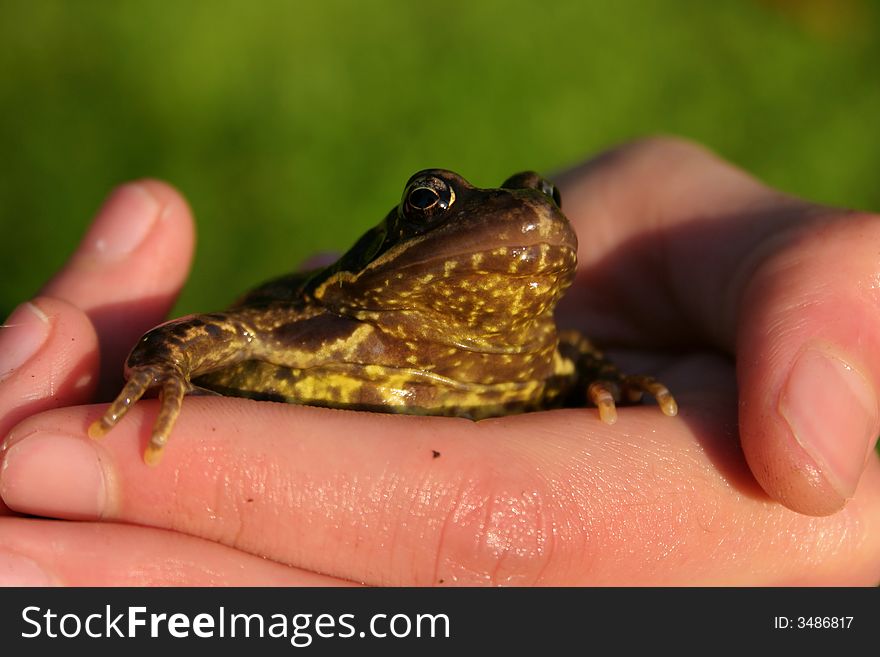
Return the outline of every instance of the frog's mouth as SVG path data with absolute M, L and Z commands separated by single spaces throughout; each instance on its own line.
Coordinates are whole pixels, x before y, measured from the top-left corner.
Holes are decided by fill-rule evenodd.
M 389 252 L 387 263 L 377 259 L 356 276 L 361 280 L 392 271 L 396 274 L 404 273 L 406 277 L 433 275 L 437 278 L 459 275 L 506 274 L 512 278 L 533 275 L 558 275 L 576 269 L 578 251 L 570 245 L 541 241 L 526 243 L 520 241 L 508 244 L 496 243 L 492 248 L 479 250 L 472 248 L 453 248 L 449 245 L 423 253 L 413 253 L 414 247 L 408 245 L 410 250 L 404 255 Z

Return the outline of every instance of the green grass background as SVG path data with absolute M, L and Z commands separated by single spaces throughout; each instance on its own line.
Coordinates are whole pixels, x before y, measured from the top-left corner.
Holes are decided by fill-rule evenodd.
M 6 315 L 64 261 L 106 193 L 118 182 L 141 176 L 164 177 L 186 194 L 197 216 L 199 241 L 194 271 L 175 312 L 218 309 L 258 281 L 290 270 L 311 252 L 345 248 L 394 204 L 409 173 L 431 165 L 455 169 L 479 185 L 493 185 L 520 168 L 554 171 L 620 141 L 655 132 L 677 133 L 699 140 L 778 187 L 822 202 L 880 210 L 880 12 L 873 0 L 730 0 L 531 2 L 505 1 L 381 2 L 186 1 L 0 0 L 0 312 Z

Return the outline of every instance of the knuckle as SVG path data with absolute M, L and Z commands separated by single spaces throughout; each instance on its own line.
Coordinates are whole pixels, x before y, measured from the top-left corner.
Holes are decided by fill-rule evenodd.
M 634 160 L 661 157 L 665 159 L 673 157 L 677 159 L 697 157 L 704 158 L 711 155 L 711 151 L 698 143 L 682 137 L 664 134 L 657 134 L 637 139 L 627 143 L 620 147 L 621 154 Z

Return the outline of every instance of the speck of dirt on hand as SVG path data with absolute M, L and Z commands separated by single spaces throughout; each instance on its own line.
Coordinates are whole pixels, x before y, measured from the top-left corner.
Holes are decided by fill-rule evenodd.
M 436 450 L 432 450 L 432 455 L 434 459 L 435 459 L 441 456 L 441 454 L 440 452 Z

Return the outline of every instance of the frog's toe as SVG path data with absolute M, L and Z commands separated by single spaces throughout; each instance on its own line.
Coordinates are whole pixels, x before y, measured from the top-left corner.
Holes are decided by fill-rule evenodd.
M 188 384 L 182 377 L 172 377 L 162 381 L 160 391 L 160 411 L 153 428 L 150 440 L 144 452 L 144 461 L 147 465 L 156 466 L 161 459 L 162 454 L 172 428 L 179 414 L 183 398 L 187 392 Z
M 121 391 L 102 416 L 89 427 L 88 432 L 90 437 L 97 439 L 102 437 L 115 426 L 134 404 L 149 388 L 159 386 L 160 410 L 152 431 L 150 440 L 144 454 L 144 461 L 150 465 L 156 465 L 159 461 L 171 430 L 179 414 L 183 398 L 190 388 L 187 378 L 175 368 L 153 365 L 144 365 L 130 368 L 127 382 Z
M 614 424 L 617 420 L 617 412 L 615 400 L 615 387 L 613 383 L 605 381 L 597 381 L 590 384 L 587 391 L 590 401 L 598 408 L 600 419 L 607 424 Z
M 627 376 L 624 381 L 624 389 L 629 399 L 634 395 L 639 395 L 633 400 L 637 402 L 644 392 L 653 396 L 661 410 L 666 416 L 675 416 L 678 412 L 678 408 L 677 403 L 667 387 L 652 377 L 648 376 Z
M 678 414 L 678 406 L 676 401 L 670 392 L 664 387 L 663 391 L 657 393 L 655 397 L 663 413 L 668 416 L 673 417 Z
M 139 368 L 132 371 L 122 390 L 100 418 L 91 424 L 88 429 L 88 435 L 95 440 L 102 437 L 113 428 L 137 400 L 141 398 L 151 385 L 153 380 L 152 369 Z

